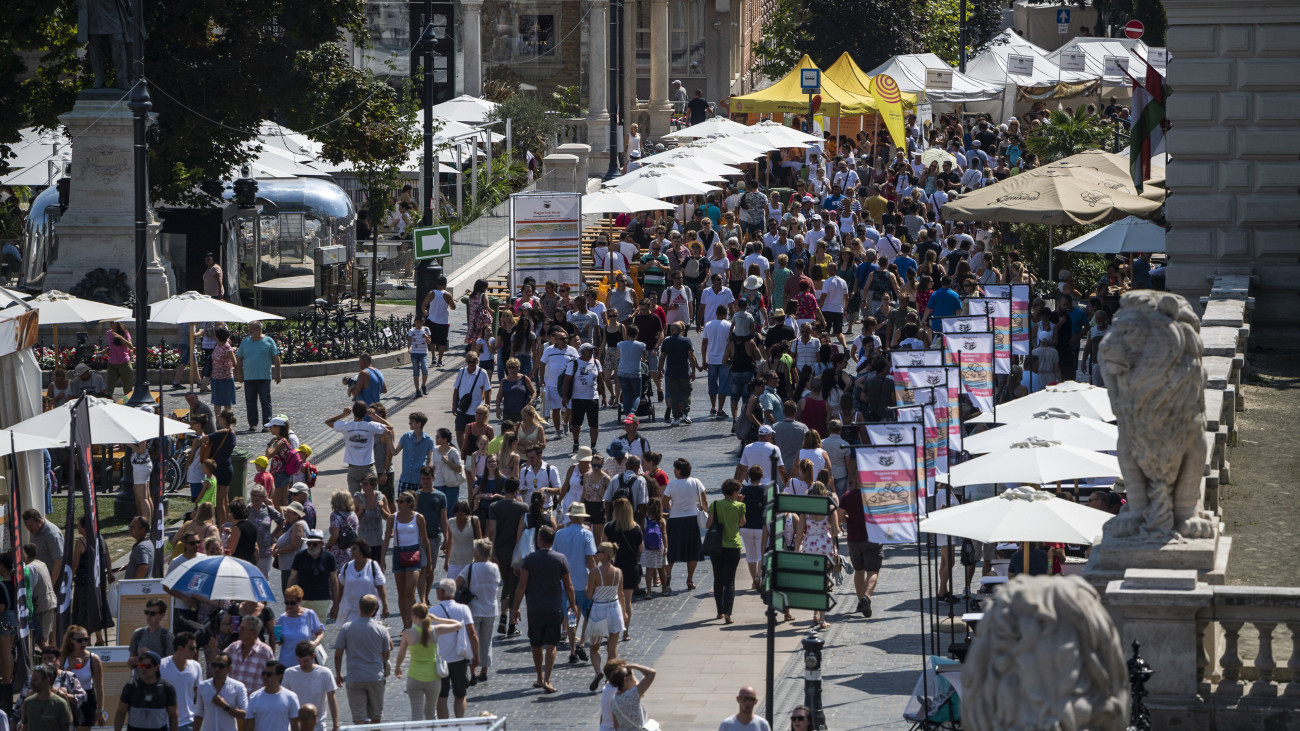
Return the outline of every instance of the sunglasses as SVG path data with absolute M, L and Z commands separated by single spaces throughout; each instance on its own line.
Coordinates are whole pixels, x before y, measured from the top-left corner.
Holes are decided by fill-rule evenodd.
M 792 722 L 805 722 L 809 720 L 807 716 L 799 715 L 801 716 L 792 716 L 791 719 Z
M 137 667 L 141 670 L 151 670 L 155 668 L 154 664 L 144 663 L 139 663 Z
M 214 663 L 210 663 L 210 667 L 213 669 L 225 669 L 231 666 L 227 663 L 212 662 Z
M 200 541 L 194 540 L 196 541 L 186 541 L 185 545 L 190 546 L 199 546 L 201 545 Z
M 74 637 L 74 641 L 78 643 L 84 644 L 89 642 L 89 636 L 85 637 Z

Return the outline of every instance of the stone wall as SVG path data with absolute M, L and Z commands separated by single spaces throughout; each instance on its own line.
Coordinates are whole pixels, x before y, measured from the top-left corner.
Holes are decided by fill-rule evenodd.
M 1255 331 L 1275 347 L 1300 347 L 1300 237 L 1296 228 L 1300 221 L 1300 136 L 1295 133 L 1300 112 L 1300 4 L 1292 0 L 1165 0 L 1170 58 L 1168 69 L 1170 130 L 1167 137 L 1169 198 L 1166 212 L 1172 227 L 1166 242 L 1170 260 L 1168 287 L 1194 302 L 1209 292 L 1212 274 L 1226 266 L 1247 268 L 1258 276 Z

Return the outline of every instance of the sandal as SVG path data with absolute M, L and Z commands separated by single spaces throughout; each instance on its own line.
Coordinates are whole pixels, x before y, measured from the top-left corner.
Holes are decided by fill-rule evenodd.
M 594 692 L 599 688 L 601 680 L 603 679 L 603 674 L 597 673 L 595 677 L 589 685 L 589 691 Z
M 623 642 L 627 642 L 631 641 L 630 633 L 626 631 L 623 632 L 622 640 Z
M 696 589 L 696 585 L 692 581 L 688 581 L 687 584 L 687 588 L 690 590 L 694 590 Z
M 818 624 L 818 629 L 825 631 L 825 630 L 829 630 L 830 626 L 827 622 L 823 621 Z

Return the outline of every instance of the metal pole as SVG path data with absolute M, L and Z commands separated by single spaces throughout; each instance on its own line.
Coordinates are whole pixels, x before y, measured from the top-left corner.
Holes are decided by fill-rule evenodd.
M 135 250 L 135 310 L 136 330 L 134 342 L 136 353 L 135 384 L 129 403 L 134 406 L 153 402 L 149 387 L 148 354 L 148 327 L 147 244 L 148 222 L 147 136 L 148 116 L 152 106 L 144 74 L 143 0 L 133 0 L 132 86 L 128 106 L 133 111 L 133 121 Z
M 370 317 L 375 319 L 376 311 L 376 282 L 377 274 L 378 246 L 378 226 L 372 226 L 372 253 L 370 279 Z
M 512 119 L 506 119 L 506 145 L 507 165 L 513 164 L 513 150 Z
M 455 142 L 456 160 L 457 175 L 456 182 L 456 193 L 457 199 L 456 203 L 457 211 L 457 217 L 460 218 L 463 214 L 463 171 L 462 148 L 461 142 Z
M 434 47 L 432 31 L 433 0 L 424 0 L 421 33 L 421 43 L 423 47 L 423 153 L 424 157 L 422 169 L 424 206 L 422 219 L 424 227 L 433 225 L 433 200 L 437 193 L 435 184 L 433 142 L 433 129 L 432 114 Z
M 470 139 L 471 166 L 472 170 L 471 187 L 471 198 L 477 206 L 479 201 L 478 166 L 479 150 L 477 144 L 477 134 Z
M 959 71 L 965 74 L 967 59 L 967 0 L 961 0 L 960 5 L 960 37 L 959 60 Z
M 770 576 L 775 566 L 775 558 L 773 553 L 772 565 L 768 570 L 768 586 L 766 590 L 767 611 L 766 662 L 765 717 L 770 728 L 773 721 L 775 694 L 775 639 L 777 623 L 777 613 L 774 605 L 775 587 L 772 583 Z M 776 543 L 777 529 L 775 497 L 780 491 L 777 475 L 776 455 L 772 455 L 771 470 L 773 499 L 770 503 L 771 507 L 771 515 L 768 522 L 768 539 L 773 547 Z
M 607 82 L 607 88 L 609 120 L 608 137 L 609 143 L 609 163 L 603 179 L 610 180 L 619 175 L 618 154 L 618 137 L 617 130 L 620 100 L 619 87 L 621 79 L 621 56 L 618 49 L 619 31 L 619 9 L 622 4 L 619 0 L 615 0 L 610 4 L 609 15 L 608 41 L 609 64 L 614 73 L 615 77 L 611 82 Z

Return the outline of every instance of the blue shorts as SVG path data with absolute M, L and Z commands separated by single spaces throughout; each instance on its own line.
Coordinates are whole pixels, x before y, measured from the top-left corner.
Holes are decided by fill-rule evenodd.
M 427 376 L 428 372 L 428 353 L 410 353 L 411 362 L 411 366 L 413 374 L 418 375 L 423 374 Z
M 728 375 L 728 379 L 730 387 L 730 393 L 733 403 L 737 402 L 744 398 L 748 390 L 750 384 L 757 372 L 749 372 L 733 372 Z

